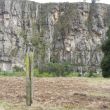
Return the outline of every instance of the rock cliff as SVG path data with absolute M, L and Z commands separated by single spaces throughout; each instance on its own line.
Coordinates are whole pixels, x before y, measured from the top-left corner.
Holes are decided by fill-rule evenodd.
M 110 6 L 106 4 L 100 4 L 78 3 L 64 3 L 56 4 L 58 3 L 45 4 L 41 4 L 30 1 L 20 0 L 0 0 L 0 70 L 9 70 L 16 66 L 24 68 L 24 58 L 26 50 L 26 42 L 29 42 L 30 39 L 35 47 L 35 64 L 40 65 L 45 64 L 50 62 L 63 63 L 68 63 L 73 65 L 73 71 L 97 71 L 100 67 L 100 63 L 103 56 L 101 49 L 101 45 L 106 38 L 106 32 L 108 28 L 110 21 L 109 19 L 110 15 Z

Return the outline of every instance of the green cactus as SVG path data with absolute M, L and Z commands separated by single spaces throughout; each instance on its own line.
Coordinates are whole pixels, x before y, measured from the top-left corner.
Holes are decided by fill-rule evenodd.
M 25 61 L 26 75 L 26 102 L 27 106 L 31 106 L 32 102 L 32 83 L 33 69 L 33 61 L 34 53 L 32 52 L 27 52 L 26 54 Z

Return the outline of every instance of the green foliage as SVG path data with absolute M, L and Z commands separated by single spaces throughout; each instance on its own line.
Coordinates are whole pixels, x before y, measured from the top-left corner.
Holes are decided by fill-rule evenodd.
M 34 69 L 34 76 L 37 77 L 55 77 L 55 74 L 53 73 L 43 72 L 39 72 L 39 70 L 38 69 Z
M 44 31 L 42 29 L 42 31 L 37 33 L 33 36 L 32 37 L 31 41 L 32 45 L 38 49 L 42 50 L 45 46 L 44 38 L 43 37 Z
M 35 59 L 39 59 L 38 60 L 40 59 L 44 60 L 45 56 L 45 52 L 46 46 L 45 42 L 42 36 L 43 36 L 43 32 L 39 32 L 39 33 L 32 37 L 31 41 L 33 46 L 34 46 L 36 51 L 35 51 L 34 55 Z M 41 58 L 39 58 L 39 57 L 40 57 Z
M 100 72 L 99 74 L 92 72 L 88 73 L 86 73 L 85 72 L 84 77 L 102 77 L 102 74 Z
M 58 74 L 60 73 L 53 71 L 55 72 L 50 71 L 52 72 L 46 72 L 45 70 L 45 72 L 38 69 L 34 69 L 34 76 L 39 77 L 59 77 L 61 74 L 62 73 Z M 78 73 L 76 72 L 71 72 L 67 73 L 69 72 L 64 72 L 62 77 L 77 77 L 78 75 Z M 58 70 L 57 69 L 57 71 L 58 71 Z
M 101 63 L 102 73 L 103 77 L 110 77 L 110 26 L 109 29 L 107 32 L 108 39 L 106 40 L 102 46 L 102 51 L 104 52 L 104 56 Z
M 71 28 L 72 20 L 72 19 L 76 17 L 77 13 L 77 10 L 75 10 L 76 8 L 73 4 L 69 4 L 69 6 L 67 3 L 65 9 L 64 7 L 59 10 L 64 10 L 62 11 L 63 13 L 63 14 L 59 16 L 59 18 L 56 24 L 55 25 L 55 29 L 54 34 L 55 38 L 60 37 L 62 40 L 62 37 L 66 36 L 69 32 Z
M 38 69 L 34 69 L 33 71 L 33 75 L 36 77 L 59 77 L 60 74 L 59 74 L 55 72 L 50 72 L 42 71 L 42 72 Z M 0 76 L 11 76 L 9 77 L 14 76 L 20 77 L 23 76 L 24 77 L 26 73 L 23 71 L 11 71 L 3 72 L 5 71 L 0 71 Z M 64 72 L 62 77 L 79 77 L 79 73 L 77 72 Z M 103 76 L 101 74 L 93 73 L 92 72 L 92 76 L 91 75 L 91 73 L 86 73 L 82 76 L 84 77 L 101 77 Z
M 66 75 L 64 76 L 69 77 L 78 77 L 79 75 L 79 73 L 77 72 L 69 72 L 71 73 L 66 73 Z
M 105 41 L 102 46 L 102 50 L 104 53 L 105 54 L 109 54 L 110 52 L 110 39 L 109 39 Z
M 9 71 L 5 72 L 6 71 L 0 71 L 0 76 L 11 76 L 9 77 L 15 76 L 20 77 L 21 76 L 25 76 L 25 72 L 23 71 L 15 71 L 17 72 L 13 71 Z
M 72 71 L 73 65 L 66 63 L 63 64 L 59 63 L 51 63 L 53 62 L 47 64 L 45 65 L 41 65 L 43 66 L 39 68 L 39 73 L 43 74 L 45 72 L 53 75 L 54 76 L 58 77 L 61 76 L 63 77 L 64 75 L 64 77 L 69 75 L 74 72 L 73 71 L 73 69 Z M 77 75 L 78 77 L 78 74 Z M 73 74 L 73 76 L 74 76 L 74 75 Z
M 104 55 L 104 56 L 101 63 L 102 73 L 103 77 L 110 77 L 110 55 Z

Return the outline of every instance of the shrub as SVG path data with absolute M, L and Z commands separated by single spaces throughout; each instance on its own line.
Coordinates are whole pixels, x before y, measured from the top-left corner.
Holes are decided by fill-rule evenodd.
M 67 77 L 78 77 L 79 75 L 79 73 L 75 72 L 71 72 L 64 75 Z
M 71 69 L 73 65 L 65 63 L 61 64 L 62 63 L 49 63 L 45 65 L 41 65 L 43 66 L 39 68 L 39 72 L 41 73 L 45 72 L 50 73 L 55 75 L 53 76 L 65 76 L 71 72 L 73 71 Z
M 104 56 L 101 63 L 102 73 L 103 77 L 108 78 L 106 77 L 110 77 L 110 26 L 107 32 L 108 39 L 103 43 L 102 48 L 103 53 L 104 51 Z
M 47 72 L 41 72 L 37 69 L 34 69 L 34 76 L 37 77 L 54 77 L 55 75 L 55 74 Z

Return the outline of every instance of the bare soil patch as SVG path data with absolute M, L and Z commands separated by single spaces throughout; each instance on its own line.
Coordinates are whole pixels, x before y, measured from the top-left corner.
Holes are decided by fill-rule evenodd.
M 34 78 L 33 83 L 34 90 L 33 99 L 34 104 L 32 105 L 35 106 L 36 104 L 40 104 L 44 106 L 60 106 L 65 108 L 66 109 L 72 110 L 74 108 L 83 108 L 89 110 L 110 110 L 110 79 L 101 79 L 95 78 L 97 79 L 83 78 Z M 0 77 L 0 99 L 9 103 L 16 104 L 25 103 L 25 78 L 19 77 Z

